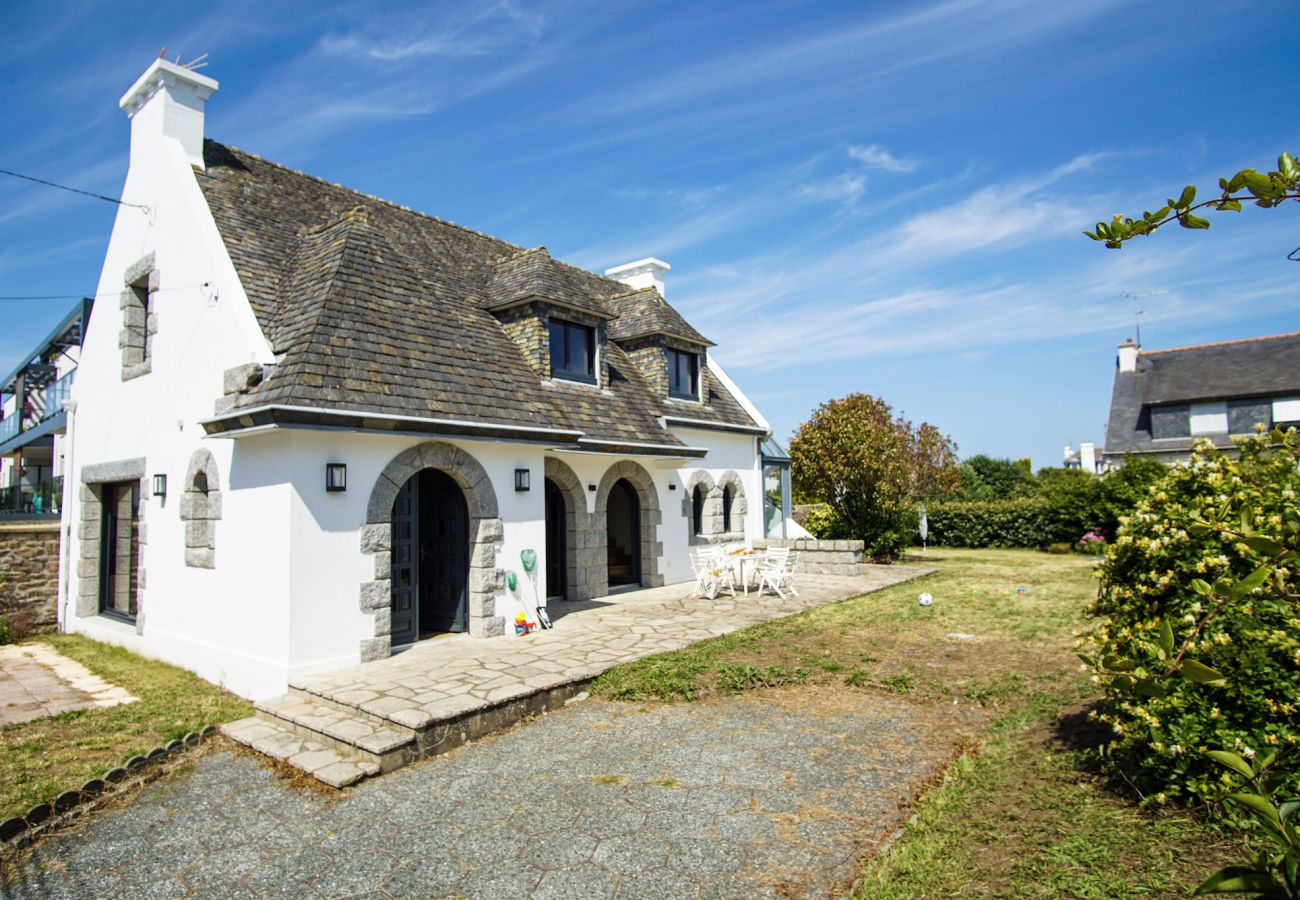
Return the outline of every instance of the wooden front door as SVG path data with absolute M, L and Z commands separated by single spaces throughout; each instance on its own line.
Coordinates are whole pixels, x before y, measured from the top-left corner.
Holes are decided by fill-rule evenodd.
M 469 556 L 469 521 L 467 503 L 459 486 L 446 473 L 429 469 L 419 473 L 418 523 L 419 543 L 418 575 L 419 591 L 419 631 L 421 635 L 465 631 L 467 623 L 468 566 Z
M 567 516 L 564 493 L 549 477 L 545 480 L 546 554 L 546 582 L 545 586 L 547 598 L 564 599 L 566 595 L 567 547 Z
M 391 641 L 394 646 L 411 643 L 418 638 L 418 549 L 419 545 L 417 503 L 419 476 L 413 476 L 401 487 L 394 502 L 391 518 L 391 572 L 392 600 Z

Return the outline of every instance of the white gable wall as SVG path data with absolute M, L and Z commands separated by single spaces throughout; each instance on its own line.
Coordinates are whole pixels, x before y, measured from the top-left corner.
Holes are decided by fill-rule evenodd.
M 60 605 L 62 627 L 186 666 L 245 694 L 282 663 L 288 635 L 287 609 L 266 599 L 284 590 L 284 569 L 270 564 L 288 549 L 289 505 L 286 490 L 230 490 L 232 443 L 205 439 L 199 420 L 213 415 L 213 402 L 222 395 L 224 370 L 249 361 L 268 363 L 273 359 L 199 189 L 184 149 L 176 139 L 161 135 L 132 147 L 132 161 L 123 191 L 124 201 L 149 205 L 150 211 L 121 206 L 111 235 L 73 392 L 76 409 L 64 524 L 71 542 Z M 142 495 L 144 581 L 140 587 L 138 627 L 96 616 L 78 617 L 79 568 L 80 470 L 86 465 L 145 457 L 147 480 L 155 473 L 168 474 L 167 500 Z M 184 526 L 178 512 L 190 455 L 202 447 L 211 450 L 219 467 L 224 512 L 216 527 L 216 570 L 189 568 L 184 565 Z M 123 382 L 119 337 L 123 316 L 118 299 L 126 270 L 152 252 L 160 286 L 153 299 L 159 325 L 151 346 L 152 372 Z

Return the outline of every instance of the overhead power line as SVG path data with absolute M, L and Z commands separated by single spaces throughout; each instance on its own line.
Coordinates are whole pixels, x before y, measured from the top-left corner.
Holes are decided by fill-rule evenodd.
M 0 168 L 0 174 L 2 174 L 70 192 L 102 200 L 123 206 L 138 208 L 148 213 L 150 209 L 148 205 L 128 202 L 121 199 L 80 189 Z

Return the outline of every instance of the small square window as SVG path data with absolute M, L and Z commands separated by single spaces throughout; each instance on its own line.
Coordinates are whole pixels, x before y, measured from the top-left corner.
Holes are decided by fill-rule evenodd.
M 594 367 L 595 361 L 595 340 L 593 327 L 552 318 L 549 323 L 550 351 L 550 369 L 552 377 L 556 377 L 596 384 Z
M 669 349 L 668 354 L 669 395 L 676 398 L 694 400 L 698 399 L 698 354 Z

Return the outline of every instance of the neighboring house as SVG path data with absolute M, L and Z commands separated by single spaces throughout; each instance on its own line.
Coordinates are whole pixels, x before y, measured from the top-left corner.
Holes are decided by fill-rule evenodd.
M 688 551 L 692 543 L 784 536 L 790 526 L 788 459 L 770 439 L 771 427 L 710 356 L 711 343 L 663 300 L 665 263 L 650 258 L 597 275 L 485 235 L 312 177 L 204 138 L 204 107 L 217 82 L 159 59 L 120 101 L 132 122 L 125 202 L 115 221 L 98 291 L 121 302 L 103 303 L 87 336 L 75 396 L 76 480 L 64 515 L 77 566 L 65 574 L 64 627 L 178 663 L 247 696 L 282 693 L 290 676 L 381 658 L 430 633 L 499 635 L 532 592 L 574 600 L 691 579 Z M 536 552 L 535 589 L 520 562 L 523 550 Z M 507 589 L 507 570 L 519 575 L 517 591 Z
M 1077 469 L 1094 474 L 1101 474 L 1104 470 L 1102 459 L 1096 450 L 1095 444 L 1091 442 L 1081 442 L 1078 450 L 1074 450 L 1068 443 L 1063 450 L 1063 468 L 1070 469 Z
M 87 299 L 76 304 L 18 366 L 0 381 L 0 518 L 58 518 L 62 500 L 62 486 L 65 463 L 66 401 L 75 376 L 85 326 L 89 319 L 94 301 Z
M 1166 463 L 1186 459 L 1194 440 L 1205 438 L 1219 448 L 1232 449 L 1232 436 L 1253 434 L 1257 426 L 1300 424 L 1300 333 L 1287 334 L 1147 352 L 1131 341 L 1119 347 L 1105 447 L 1106 464 L 1121 465 L 1126 454 L 1149 455 Z

